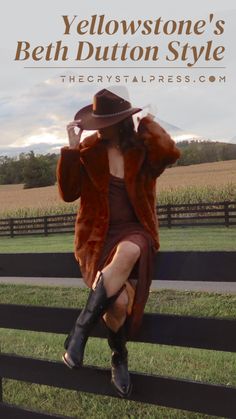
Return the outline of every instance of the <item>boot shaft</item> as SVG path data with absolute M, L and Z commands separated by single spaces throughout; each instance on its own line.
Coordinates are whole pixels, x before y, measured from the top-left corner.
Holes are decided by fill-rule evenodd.
M 112 355 L 112 360 L 114 357 L 114 362 L 119 359 L 127 360 L 128 350 L 127 352 L 126 343 L 126 332 L 124 324 L 117 332 L 115 332 L 110 329 L 108 329 L 108 343 L 110 347 L 113 352 Z
M 77 319 L 75 326 L 77 327 L 90 328 L 104 313 L 107 309 L 116 299 L 119 295 L 120 291 L 113 296 L 107 298 L 106 288 L 105 290 L 103 273 L 101 271 L 95 287 L 90 290 L 86 305 Z
M 85 346 L 88 338 L 92 329 L 95 324 L 104 313 L 110 305 L 114 302 L 118 295 L 118 294 L 107 298 L 106 290 L 104 286 L 104 279 L 101 271 L 95 287 L 95 288 L 90 291 L 86 305 L 78 317 L 72 330 L 66 340 L 64 346 L 70 356 L 75 364 L 82 364 Z

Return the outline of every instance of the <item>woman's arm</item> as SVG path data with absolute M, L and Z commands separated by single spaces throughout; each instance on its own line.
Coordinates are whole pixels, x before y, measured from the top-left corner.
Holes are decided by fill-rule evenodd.
M 62 199 L 67 202 L 72 202 L 80 197 L 81 189 L 81 173 L 82 171 L 80 159 L 80 143 L 81 131 L 77 134 L 73 131 L 76 126 L 76 121 L 74 121 L 67 125 L 67 131 L 69 139 L 69 146 L 61 147 L 61 154 L 58 162 L 56 171 L 59 193 Z
M 160 176 L 168 165 L 175 163 L 181 154 L 180 150 L 177 148 L 174 141 L 166 131 L 156 122 L 150 117 L 146 115 L 140 122 L 138 127 L 138 131 L 140 138 L 144 141 L 147 151 L 147 163 L 152 175 L 156 177 Z

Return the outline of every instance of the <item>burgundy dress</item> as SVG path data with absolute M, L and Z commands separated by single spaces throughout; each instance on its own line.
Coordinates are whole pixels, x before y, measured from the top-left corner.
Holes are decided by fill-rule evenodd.
M 127 240 L 136 244 L 140 247 L 141 253 L 128 279 L 136 279 L 135 294 L 131 313 L 126 320 L 128 335 L 132 336 L 136 334 L 141 323 L 144 309 L 149 293 L 149 289 L 152 278 L 155 250 L 153 239 L 149 233 L 139 221 L 135 213 L 127 192 L 124 179 L 115 176 L 110 173 L 109 194 L 109 202 L 110 210 L 109 227 L 98 265 L 98 270 L 102 270 L 111 261 L 116 250 L 116 246 L 123 240 Z

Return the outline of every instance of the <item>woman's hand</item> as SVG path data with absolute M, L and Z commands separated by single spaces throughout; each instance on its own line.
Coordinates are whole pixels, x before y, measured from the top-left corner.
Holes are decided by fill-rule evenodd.
M 79 126 L 78 128 L 78 121 L 74 120 L 67 125 L 67 131 L 69 142 L 70 149 L 71 148 L 77 148 L 78 144 L 79 145 L 82 132 L 82 130 Z

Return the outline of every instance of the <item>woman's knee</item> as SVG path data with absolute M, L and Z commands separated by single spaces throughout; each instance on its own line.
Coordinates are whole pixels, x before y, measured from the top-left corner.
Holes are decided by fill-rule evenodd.
M 135 263 L 138 259 L 140 255 L 140 247 L 134 243 L 129 241 L 123 241 L 119 243 L 117 247 L 117 256 L 118 256 L 122 257 L 122 261 L 123 263 L 128 262 Z

